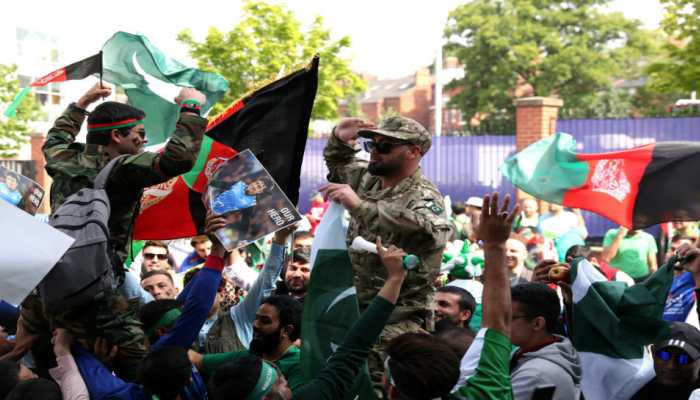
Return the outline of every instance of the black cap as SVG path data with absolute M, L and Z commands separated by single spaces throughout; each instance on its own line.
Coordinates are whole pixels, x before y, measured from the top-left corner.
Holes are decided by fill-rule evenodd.
M 679 348 L 686 352 L 694 361 L 700 358 L 700 330 L 689 324 L 681 322 L 670 323 L 671 335 L 670 339 L 655 344 L 656 349 L 661 349 L 667 347 L 674 347 Z

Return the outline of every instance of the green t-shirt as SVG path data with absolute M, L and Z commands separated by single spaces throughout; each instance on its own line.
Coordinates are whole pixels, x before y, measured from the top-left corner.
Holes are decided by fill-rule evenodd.
M 303 384 L 300 363 L 300 349 L 296 346 L 290 346 L 281 358 L 273 362 L 280 370 L 286 379 L 290 388 L 293 392 Z M 245 350 L 221 353 L 207 354 L 203 355 L 202 363 L 203 369 L 202 374 L 206 377 L 210 376 L 219 366 L 225 363 L 240 358 L 250 353 Z
M 648 255 L 657 253 L 657 246 L 653 236 L 643 231 L 638 231 L 634 236 L 625 236 L 620 243 L 617 253 L 610 263 L 612 267 L 622 270 L 633 278 L 639 278 L 649 274 Z M 611 229 L 605 235 L 603 243 L 603 247 L 608 247 L 613 241 L 618 233 L 618 229 Z

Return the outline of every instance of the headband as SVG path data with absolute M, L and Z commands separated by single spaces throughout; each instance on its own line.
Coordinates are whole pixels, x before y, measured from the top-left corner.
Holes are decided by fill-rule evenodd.
M 95 132 L 108 130 L 135 126 L 143 123 L 143 119 L 131 118 L 123 120 L 107 123 L 88 124 L 87 128 L 89 132 Z
M 156 329 L 172 325 L 178 318 L 182 313 L 179 308 L 173 308 L 164 314 L 152 327 L 148 328 L 145 332 L 148 337 L 154 336 Z
M 246 398 L 246 400 L 259 400 L 263 398 L 272 388 L 277 379 L 277 370 L 265 360 L 262 360 L 262 365 L 259 377 L 255 386 L 250 393 Z

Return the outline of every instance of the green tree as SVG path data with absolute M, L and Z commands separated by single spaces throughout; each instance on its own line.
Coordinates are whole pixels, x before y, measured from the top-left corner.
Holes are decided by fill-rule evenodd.
M 575 114 L 577 109 L 586 108 L 600 93 L 609 89 L 613 78 L 637 74 L 640 58 L 650 50 L 649 33 L 641 29 L 639 21 L 625 19 L 621 13 L 603 13 L 598 9 L 610 0 L 573 0 L 569 1 L 541 0 L 475 0 L 450 12 L 446 33 L 449 51 L 457 56 L 465 69 L 465 77 L 452 83 L 452 87 L 463 87 L 461 93 L 452 99 L 453 104 L 461 108 L 467 121 L 476 116 L 514 119 L 513 100 L 528 86 L 536 96 L 558 96 L 566 101 L 562 115 Z
M 283 6 L 270 4 L 260 1 L 249 0 L 244 4 L 242 20 L 230 32 L 222 32 L 212 26 L 203 42 L 195 42 L 189 29 L 178 33 L 178 40 L 188 46 L 192 57 L 197 60 L 199 68 L 220 73 L 230 82 L 230 89 L 221 103 L 215 106 L 214 112 L 219 112 L 230 103 L 243 95 L 256 84 L 275 77 L 282 68 L 287 73 L 308 62 L 315 53 L 320 54 L 319 85 L 312 117 L 319 119 L 332 119 L 338 117 L 338 103 L 342 100 L 351 101 L 365 89 L 366 85 L 360 76 L 351 71 L 348 60 L 342 57 L 340 53 L 351 46 L 350 37 L 343 37 L 335 41 L 330 39 L 330 32 L 324 27 L 322 18 L 318 15 L 307 30 L 303 31 L 300 23 L 291 11 Z
M 26 97 L 16 111 L 16 117 L 8 118 L 0 115 L 0 157 L 10 157 L 15 156 L 22 145 L 28 141 L 28 135 L 29 131 L 28 122 L 39 119 L 42 115 L 40 105 L 32 95 Z M 19 82 L 16 75 L 16 66 L 12 65 L 9 66 L 0 64 L 0 112 L 4 113 L 5 110 L 21 90 Z
M 663 93 L 683 93 L 687 96 L 691 91 L 700 91 L 700 29 L 700 13 L 697 0 L 660 0 L 667 7 L 661 25 L 668 37 L 664 46 L 664 57 L 649 66 L 647 70 L 653 88 Z

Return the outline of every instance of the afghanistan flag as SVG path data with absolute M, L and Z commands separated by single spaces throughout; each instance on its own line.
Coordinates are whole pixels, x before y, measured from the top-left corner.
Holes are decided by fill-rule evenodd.
M 250 149 L 260 161 L 280 187 L 295 205 L 298 201 L 301 168 L 306 142 L 311 113 L 318 85 L 318 71 L 319 59 L 316 55 L 309 65 L 247 94 L 210 123 L 207 134 L 215 140 L 239 151 Z
M 32 87 L 43 87 L 50 83 L 55 83 L 70 80 L 78 80 L 83 79 L 93 74 L 102 74 L 102 52 L 94 55 L 54 71 L 32 82 L 29 86 L 22 89 L 15 97 L 12 102 L 5 111 L 5 116 L 10 117 L 15 117 L 17 108 L 30 92 Z
M 502 173 L 517 187 L 538 198 L 569 207 L 586 209 L 602 215 L 623 226 L 634 229 L 642 228 L 666 221 L 681 220 L 700 220 L 700 181 L 691 175 L 700 168 L 700 143 L 688 142 L 668 142 L 654 143 L 617 152 L 592 154 L 576 153 L 576 142 L 569 134 L 557 133 L 527 147 L 506 161 L 501 168 Z
M 139 214 L 134 223 L 132 239 L 137 240 L 167 240 L 194 236 L 201 232 L 205 222 L 206 210 L 202 200 L 202 195 L 206 190 L 209 179 L 221 164 L 234 156 L 236 151 L 205 136 L 203 139 L 198 157 L 192 170 L 161 184 L 147 188 L 142 194 Z
M 348 255 L 346 243 L 346 231 L 343 225 L 343 216 L 345 209 L 337 203 L 332 203 L 319 225 L 312 247 L 312 272 L 304 307 L 301 332 L 302 341 L 301 360 L 302 373 L 305 381 L 311 381 L 326 364 L 326 361 L 343 341 L 345 335 L 353 324 L 359 317 L 359 310 L 351 263 Z M 360 399 L 374 399 L 374 395 L 367 368 L 364 368 L 357 380 L 349 398 L 354 398 L 357 393 Z
M 572 264 L 573 322 L 571 341 L 579 353 L 583 375 L 581 386 L 586 399 L 628 399 L 654 377 L 653 359 L 644 347 L 670 335 L 668 324 L 662 318 L 665 301 L 673 279 L 673 263 L 669 262 L 644 282 L 629 287 L 622 282 L 609 281 L 586 260 L 580 257 Z
M 117 31 L 103 46 L 104 80 L 123 88 L 130 104 L 144 111 L 146 115 L 144 123 L 150 145 L 164 142 L 174 130 L 179 114 L 179 106 L 173 102 L 182 87 L 193 87 L 206 95 L 207 103 L 202 108 L 203 113 L 208 111 L 224 94 L 228 89 L 228 82 L 220 75 L 188 67 L 164 54 L 144 36 Z

